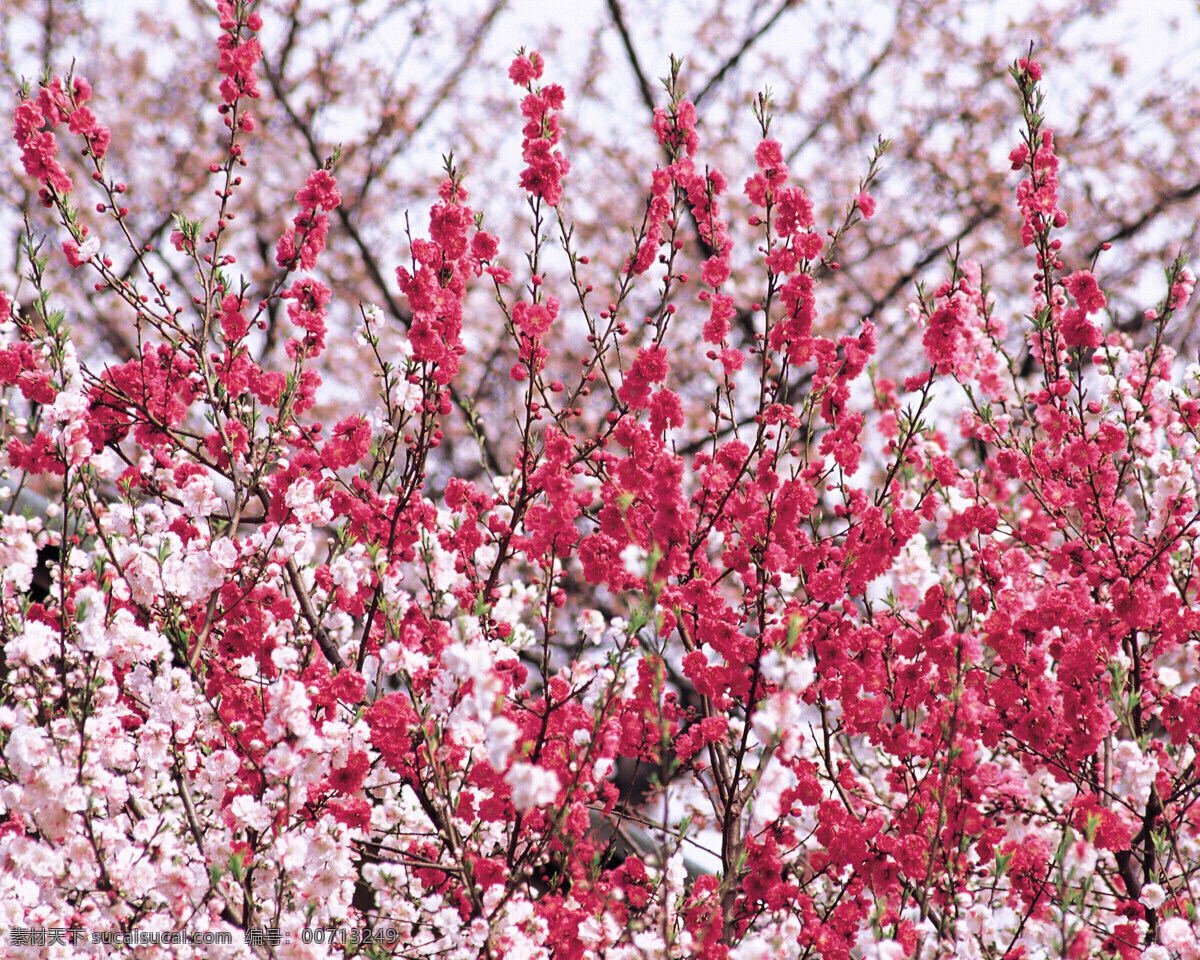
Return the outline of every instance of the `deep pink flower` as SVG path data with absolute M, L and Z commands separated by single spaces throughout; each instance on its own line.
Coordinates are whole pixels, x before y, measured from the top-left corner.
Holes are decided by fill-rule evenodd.
M 514 325 L 527 336 L 534 338 L 541 338 L 549 331 L 558 314 L 559 302 L 557 298 L 551 297 L 544 303 L 533 304 L 522 301 L 518 301 L 513 307 L 512 313 Z
M 1087 314 L 1083 309 L 1073 308 L 1064 311 L 1058 325 L 1064 342 L 1067 346 L 1091 349 L 1098 347 L 1102 340 L 1101 330 L 1087 318 Z
M 337 188 L 336 178 L 326 170 L 316 170 L 309 174 L 305 186 L 295 196 L 296 200 L 304 210 L 313 210 L 322 209 L 329 212 L 341 204 L 341 195 Z
M 1077 271 L 1066 278 L 1064 283 L 1068 291 L 1082 309 L 1088 314 L 1093 314 L 1104 308 L 1107 302 L 1105 297 L 1092 273 L 1088 271 Z
M 510 64 L 508 72 L 509 77 L 516 85 L 524 87 L 542 76 L 544 62 L 540 54 L 536 50 L 529 53 L 518 55 Z

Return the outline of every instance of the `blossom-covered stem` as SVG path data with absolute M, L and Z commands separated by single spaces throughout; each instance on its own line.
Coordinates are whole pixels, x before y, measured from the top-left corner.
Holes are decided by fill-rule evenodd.
M 221 85 L 222 103 L 220 109 L 229 133 L 222 160 L 209 166 L 210 172 L 222 175 L 222 186 L 216 191 L 219 200 L 216 225 L 204 238 L 211 251 L 204 259 L 208 266 L 202 278 L 205 344 L 212 319 L 224 290 L 220 269 L 230 263 L 229 258 L 221 254 L 220 249 L 231 216 L 228 207 L 236 186 L 241 186 L 241 178 L 235 175 L 235 168 L 247 166 L 239 134 L 255 130 L 255 122 L 242 100 L 259 96 L 254 70 L 262 52 L 261 45 L 254 35 L 261 27 L 261 16 L 248 10 L 252 4 L 241 0 L 222 0 L 219 4 L 220 24 L 223 34 L 218 45 L 221 52 L 220 65 L 225 78 Z
M 943 283 L 919 289 L 909 317 L 922 332 L 923 364 L 878 352 L 875 322 L 851 323 L 825 307 L 839 236 L 871 216 L 878 150 L 836 230 L 826 230 L 770 134 L 767 98 L 740 198 L 702 157 L 698 111 L 673 78 L 652 130 L 664 152 L 629 252 L 592 265 L 577 251 L 558 113 L 565 101 L 537 53 L 519 53 L 509 71 L 522 93 L 522 194 L 532 214 L 527 283 L 518 288 L 453 162 L 396 278 L 410 321 L 390 330 L 380 309 L 358 307 L 377 376 L 354 410 L 327 429 L 318 372 L 337 321 L 334 292 L 312 276 L 341 193 L 330 168 L 309 172 L 262 284 L 198 266 L 196 222 L 180 217 L 176 252 L 203 275 L 180 283 L 214 322 L 197 335 L 157 303 L 129 361 L 95 370 L 79 355 L 34 266 L 33 317 L 0 293 L 0 380 L 8 471 L 63 499 L 46 518 L 6 516 L 0 534 L 5 706 L 0 711 L 0 854 L 50 879 L 15 891 L 25 921 L 87 915 L 122 930 L 132 915 L 212 930 L 261 924 L 393 924 L 411 955 L 481 956 L 916 957 L 1113 953 L 1178 960 L 1200 949 L 1186 923 L 1198 832 L 1191 804 L 1197 718 L 1194 589 L 1200 366 L 1180 377 L 1165 328 L 1195 284 L 1179 262 L 1145 344 L 1099 325 L 1107 299 L 1092 268 L 1072 271 L 1052 137 L 1042 124 L 1036 62 L 1013 68 L 1026 119 L 1016 204 L 1038 267 L 1032 323 L 990 299 L 982 267 L 954 253 Z M 51 206 L 68 192 L 52 131 L 81 106 L 49 88 L 19 107 L 18 145 Z M 464 330 L 491 317 L 516 353 L 507 394 L 486 389 L 463 423 L 453 397 L 470 363 Z M 241 49 L 246 9 L 222 7 L 224 103 L 251 97 L 254 48 Z M 487 465 L 442 445 L 503 414 L 517 424 Z M 98 256 L 98 245 L 65 213 L 69 265 Z M 958 422 L 933 420 L 947 377 L 963 387 Z M 297 332 L 282 342 L 258 320 L 279 306 Z M 555 279 L 547 232 L 557 232 L 570 279 Z M 576 324 L 591 334 L 583 358 L 563 355 Z M 759 239 L 742 255 L 741 211 Z M 689 215 L 704 262 L 681 239 Z M 35 583 L 43 547 L 60 556 Z M 683 859 L 707 845 L 706 865 Z

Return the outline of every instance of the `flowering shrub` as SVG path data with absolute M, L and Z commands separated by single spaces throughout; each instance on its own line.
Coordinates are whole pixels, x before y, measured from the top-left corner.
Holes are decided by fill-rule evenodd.
M 427 227 L 395 274 L 413 320 L 400 332 L 364 303 L 357 335 L 378 369 L 356 412 L 327 427 L 317 411 L 332 291 L 314 276 L 340 196 L 335 158 L 303 178 L 269 284 L 251 289 L 226 242 L 254 134 L 260 17 L 220 0 L 220 110 L 228 131 L 206 220 L 177 214 L 171 281 L 146 266 L 85 80 L 68 76 L 23 89 L 13 129 L 25 169 L 62 225 L 64 258 L 133 329 L 137 355 L 120 365 L 87 363 L 44 288 L 45 248 L 31 230 L 25 241 L 28 290 L 0 294 L 9 511 L 4 520 L 0 928 L 237 932 L 230 955 L 530 957 L 1199 957 L 1192 886 L 1197 860 L 1195 748 L 1200 726 L 1194 568 L 1200 365 L 1180 369 L 1164 335 L 1195 286 L 1181 259 L 1173 264 L 1144 349 L 1104 327 L 1095 263 L 1073 263 L 1052 132 L 1043 126 L 1039 65 L 1025 58 L 1011 68 L 1025 123 L 1012 159 L 1022 242 L 1032 250 L 1030 303 L 1005 311 L 991 299 L 980 265 L 952 260 L 945 280 L 909 308 L 926 363 L 902 372 L 877 359 L 875 325 L 819 316 L 843 234 L 878 211 L 870 192 L 886 142 L 881 142 L 838 226 L 823 231 L 770 132 L 770 100 L 755 104 L 761 134 L 740 195 L 704 159 L 696 112 L 673 72 L 652 129 L 664 153 L 616 276 L 593 275 L 570 221 L 571 169 L 557 120 L 567 101 L 537 53 L 520 53 L 508 73 L 519 90 L 531 242 L 523 257 L 502 250 L 451 161 Z M 487 483 L 456 477 L 439 452 L 453 420 L 484 440 L 483 426 L 455 386 L 479 299 L 490 292 L 511 342 L 512 458 L 485 449 Z M 69 143 L 92 163 L 96 216 L 86 218 L 58 154 Z M 679 254 L 692 227 L 706 254 L 698 275 L 684 273 Z M 756 259 L 757 289 L 730 282 L 734 253 Z M 736 252 L 728 216 L 748 217 L 759 246 Z M 571 280 L 551 294 L 542 262 L 563 255 Z M 268 363 L 270 332 L 286 322 L 286 369 Z M 962 404 L 954 430 L 932 421 L 939 396 Z M 27 488 L 54 495 L 42 517 L 19 510 Z M 740 312 L 757 331 L 747 351 L 729 338 Z M 129 246 L 136 269 L 117 273 L 105 245 Z M 371 930 L 370 940 L 312 936 L 327 929 Z M 682 356 L 708 363 L 701 376 L 679 376 Z M 249 936 L 270 927 L 291 936 L 278 944 Z

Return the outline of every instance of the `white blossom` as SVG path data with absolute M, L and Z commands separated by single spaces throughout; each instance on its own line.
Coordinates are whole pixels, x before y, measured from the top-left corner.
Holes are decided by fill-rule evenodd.
M 48 625 L 39 621 L 26 621 L 21 632 L 4 646 L 6 659 L 23 661 L 30 665 L 36 665 L 49 658 L 59 646 L 60 636 Z
M 192 517 L 207 517 L 222 506 L 221 498 L 215 493 L 211 479 L 205 476 L 198 475 L 192 477 L 180 492 L 180 498 L 184 509 Z
M 485 740 L 490 764 L 497 770 L 502 770 L 506 764 L 510 753 L 516 742 L 519 732 L 519 727 L 510 720 L 502 716 L 497 716 L 492 718 L 485 728 Z
M 234 818 L 239 824 L 259 832 L 264 832 L 269 828 L 272 820 L 270 812 L 264 805 L 247 794 L 239 794 L 230 804 L 229 809 Z
M 1167 896 L 1161 885 L 1157 883 L 1150 883 L 1143 886 L 1139 899 L 1139 903 L 1148 908 L 1156 910 L 1166 902 Z
M 525 762 L 516 762 L 505 777 L 506 782 L 512 787 L 512 802 L 519 811 L 526 812 L 534 808 L 554 801 L 560 788 L 560 781 L 556 774 L 537 765 Z
M 631 576 L 638 577 L 645 576 L 647 572 L 646 568 L 648 556 L 647 552 L 640 546 L 630 543 L 620 553 L 620 560 L 625 571 Z

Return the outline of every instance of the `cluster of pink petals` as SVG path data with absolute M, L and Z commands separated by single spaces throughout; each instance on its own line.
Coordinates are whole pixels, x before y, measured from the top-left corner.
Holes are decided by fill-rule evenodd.
M 301 207 L 301 212 L 294 218 L 292 227 L 287 229 L 276 246 L 276 263 L 286 269 L 312 270 L 319 255 L 325 248 L 329 224 L 328 216 L 323 211 L 331 211 L 340 205 L 341 198 L 336 179 L 327 170 L 317 170 L 310 174 L 304 187 L 294 197 Z
M 335 292 L 311 275 L 341 195 L 330 171 L 309 173 L 275 256 L 284 276 L 266 297 L 294 326 L 288 374 L 258 365 L 252 291 L 215 285 L 194 301 L 221 352 L 197 351 L 165 324 L 126 360 L 89 372 L 67 336 L 35 330 L 0 291 L 0 378 L 6 413 L 6 469 L 63 494 L 67 523 L 1 516 L 0 921 L 37 927 L 246 933 L 266 921 L 289 932 L 368 927 L 394 934 L 394 956 L 480 957 L 918 958 L 1063 956 L 1158 960 L 1200 959 L 1187 876 L 1200 834 L 1194 795 L 1200 696 L 1194 569 L 1200 514 L 1200 364 L 1182 373 L 1172 350 L 1099 328 L 1107 297 L 1091 270 L 1066 271 L 1046 233 L 1062 223 L 1052 137 L 1012 159 L 1024 171 L 1017 203 L 1041 270 L 1025 342 L 1035 373 L 1019 375 L 978 265 L 965 260 L 913 308 L 928 368 L 884 378 L 874 322 L 836 331 L 817 311 L 823 243 L 808 194 L 789 181 L 781 143 L 762 139 L 743 188 L 767 296 L 746 305 L 754 352 L 730 345 L 739 296 L 725 176 L 700 164 L 695 105 L 676 97 L 653 121 L 670 161 L 653 172 L 639 243 L 615 281 L 630 287 L 658 264 L 664 308 L 603 358 L 612 377 L 541 418 L 565 386 L 544 380 L 571 313 L 541 275 L 520 295 L 452 167 L 396 281 L 412 315 L 401 350 L 378 365 L 380 409 L 343 415 L 329 430 L 314 410 Z M 515 342 L 524 424 L 470 480 L 434 454 L 455 404 L 471 291 L 487 285 Z M 65 122 L 102 156 L 86 85 L 52 82 L 16 109 L 25 167 L 66 220 L 68 181 L 52 131 Z M 561 87 L 539 88 L 541 56 L 521 53 L 508 73 L 524 89 L 525 192 L 554 206 L 562 200 Z M 225 106 L 255 95 L 258 17 L 221 2 Z M 705 249 L 696 300 L 674 295 L 688 281 L 672 258 L 679 213 L 691 213 Z M 943 375 L 963 386 L 959 424 L 922 425 L 926 400 Z M 1171 271 L 1166 310 L 1185 307 L 1196 279 L 1178 263 Z M 649 803 L 622 792 L 623 764 L 654 773 Z M 96 258 L 100 241 L 81 230 L 62 246 L 72 267 Z M 55 548 L 51 589 L 34 591 L 35 568 Z M 299 941 L 280 956 L 328 956 L 337 948 Z M 693 395 L 710 389 L 712 420 L 693 414 Z M 865 219 L 875 212 L 866 188 L 852 202 Z M 1041 70 L 1021 62 L 1023 96 Z M 718 370 L 690 370 L 703 350 Z
M 550 206 L 557 206 L 561 200 L 563 178 L 569 173 L 570 165 L 560 151 L 553 149 L 561 137 L 561 128 L 556 114 L 564 105 L 565 95 L 561 86 L 554 84 L 534 90 L 531 84 L 541 76 L 543 60 L 536 51 L 527 55 L 521 54 L 510 64 L 509 75 L 514 83 L 529 90 L 521 105 L 522 114 L 527 119 L 523 131 L 522 158 L 527 165 L 520 175 L 521 187 L 533 196 L 545 200 Z
M 13 128 L 14 138 L 22 151 L 22 163 L 27 174 L 42 184 L 42 202 L 47 206 L 52 205 L 54 195 L 63 196 L 72 190 L 72 180 L 57 158 L 59 144 L 54 132 L 64 121 L 71 132 L 83 138 L 87 146 L 87 153 L 98 161 L 104 157 L 111 139 L 110 130 L 98 122 L 91 110 L 83 105 L 92 98 L 92 86 L 82 77 L 71 78 L 68 91 L 60 77 L 56 76 L 39 89 L 37 98 L 23 99 L 15 111 Z

